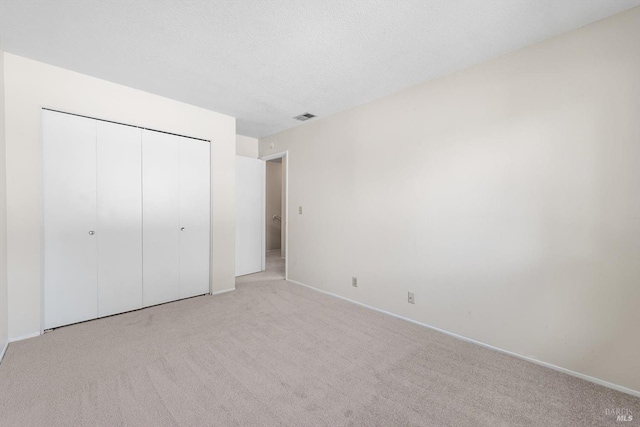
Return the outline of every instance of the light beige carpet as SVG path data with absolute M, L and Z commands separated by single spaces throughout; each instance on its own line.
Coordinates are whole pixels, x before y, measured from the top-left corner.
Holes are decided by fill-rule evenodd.
M 630 408 L 635 414 L 634 426 L 640 416 L 640 400 L 503 354 L 497 353 L 281 280 L 255 281 L 260 275 L 239 280 L 237 291 L 221 295 L 200 297 L 62 328 L 40 337 L 11 344 L 0 367 L 0 426 L 23 426 L 126 425 L 137 426 L 262 426 L 497 426 L 504 425 L 575 426 L 622 425 L 604 413 L 607 408 Z

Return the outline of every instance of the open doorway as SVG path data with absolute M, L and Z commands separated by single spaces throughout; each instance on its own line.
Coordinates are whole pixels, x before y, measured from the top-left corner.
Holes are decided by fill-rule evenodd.
M 266 162 L 265 173 L 265 240 L 265 270 L 271 276 L 286 279 L 287 247 L 287 157 L 286 153 L 282 153 L 264 158 Z
M 236 283 L 254 282 L 286 279 L 288 275 L 287 260 L 289 255 L 287 214 L 288 208 L 288 157 L 286 151 L 263 158 L 254 159 L 241 156 L 236 156 Z

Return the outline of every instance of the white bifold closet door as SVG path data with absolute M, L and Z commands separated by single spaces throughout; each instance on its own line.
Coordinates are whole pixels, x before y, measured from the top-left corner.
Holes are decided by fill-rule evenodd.
M 46 329 L 96 318 L 98 299 L 97 291 L 96 178 L 96 120 L 44 110 L 42 119 L 43 143 L 44 229 L 44 325 Z
M 97 120 L 97 231 L 96 238 L 98 246 L 98 317 L 142 308 L 142 194 L 141 171 L 141 132 L 139 128 L 111 123 Z
M 209 143 L 188 138 L 158 132 L 142 130 L 143 195 L 143 306 L 149 306 L 209 292 L 210 206 L 210 196 Z
M 264 258 L 265 254 L 263 241 L 265 228 L 265 161 L 240 156 L 236 156 L 236 266 L 235 275 L 239 276 L 264 271 Z
M 210 251 L 210 143 L 203 141 L 183 138 L 180 147 L 180 222 L 181 226 L 180 241 L 180 299 L 204 294 L 209 292 L 209 285 L 210 269 L 209 265 Z
M 47 329 L 137 309 L 147 306 L 209 293 L 210 228 L 210 154 L 208 142 L 43 109 L 44 244 L 44 325 Z

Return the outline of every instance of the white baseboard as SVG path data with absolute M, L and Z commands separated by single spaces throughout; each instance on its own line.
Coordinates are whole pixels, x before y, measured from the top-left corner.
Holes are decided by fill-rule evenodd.
M 216 291 L 211 293 L 212 297 L 214 295 L 217 295 L 229 292 L 234 291 L 236 290 L 235 286 L 234 288 L 232 288 Z
M 39 332 L 33 332 L 35 333 L 27 334 L 22 336 L 11 338 L 9 338 L 8 342 L 10 343 L 19 341 L 35 337 L 39 336 L 42 334 Z
M 638 397 L 640 397 L 640 391 L 635 390 L 584 374 L 577 372 L 546 362 L 526 356 L 525 356 L 488 344 L 445 330 L 393 313 L 344 297 L 340 295 L 319 289 L 303 283 L 288 279 L 287 281 L 327 295 L 332 296 L 369 309 L 415 324 L 434 330 L 458 339 L 465 341 L 524 360 L 548 368 L 603 386 L 628 394 Z
M 7 340 L 4 345 L 1 351 L 0 352 L 0 363 L 1 363 L 3 358 L 5 354 L 9 344 L 9 340 Z

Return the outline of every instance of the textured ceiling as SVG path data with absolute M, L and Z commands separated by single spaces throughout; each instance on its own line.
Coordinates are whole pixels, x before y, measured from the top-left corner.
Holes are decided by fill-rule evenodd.
M 0 37 L 6 51 L 178 100 L 237 117 L 239 135 L 262 137 L 299 125 L 292 117 L 308 111 L 322 117 L 335 113 L 407 87 L 481 62 L 639 5 L 639 0 L 234 0 L 0 0 Z

